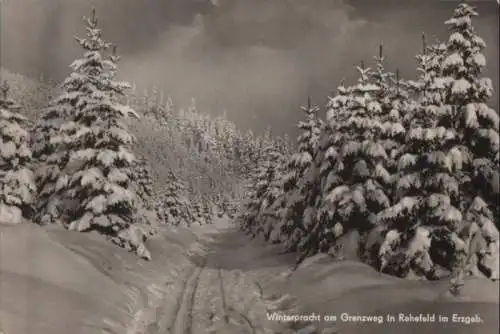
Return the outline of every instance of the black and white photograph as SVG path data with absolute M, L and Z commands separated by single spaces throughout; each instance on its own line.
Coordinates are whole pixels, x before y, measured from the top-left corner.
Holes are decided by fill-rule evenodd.
M 0 334 L 493 334 L 499 332 L 500 278 L 499 94 L 500 2 L 494 0 L 0 0 Z

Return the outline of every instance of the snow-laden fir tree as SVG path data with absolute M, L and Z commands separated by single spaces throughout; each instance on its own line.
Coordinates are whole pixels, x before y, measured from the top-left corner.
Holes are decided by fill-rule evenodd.
M 305 189 L 307 207 L 304 213 L 304 226 L 307 231 L 307 238 L 302 238 L 298 244 L 305 254 L 319 250 L 335 254 L 335 243 L 345 232 L 341 219 L 335 219 L 336 206 L 328 195 L 335 189 L 343 191 L 347 189 L 340 187 L 345 184 L 342 175 L 338 173 L 337 168 L 341 162 L 340 149 L 351 140 L 352 135 L 344 126 L 351 116 L 350 108 L 355 86 L 345 86 L 343 81 L 337 88 L 337 92 L 334 97 L 330 97 L 327 104 L 326 123 L 324 134 L 320 143 L 313 167 L 304 179 L 301 186 Z
M 160 121 L 162 125 L 167 125 L 167 124 L 175 122 L 174 115 L 175 110 L 175 106 L 173 100 L 171 96 L 170 95 L 167 99 L 163 108 L 163 111 L 160 118 Z
M 317 233 L 319 240 L 315 241 L 322 249 L 334 246 L 336 238 L 350 230 L 357 230 L 362 233 L 370 230 L 375 222 L 375 217 L 378 212 L 390 205 L 390 187 L 394 179 L 387 169 L 390 164 L 391 152 L 401 140 L 404 129 L 397 116 L 390 107 L 387 96 L 381 93 L 378 85 L 372 82 L 372 71 L 362 65 L 357 67 L 360 77 L 357 84 L 350 88 L 347 102 L 338 110 L 332 110 L 330 121 L 336 139 L 332 142 L 338 142 L 338 147 L 331 146 L 325 154 L 326 158 L 326 166 L 322 167 L 322 174 L 326 176 L 322 183 L 323 197 L 318 213 L 318 217 L 321 224 Z M 331 166 L 332 156 L 335 164 L 328 170 L 324 167 Z
M 128 105 L 132 106 L 136 106 L 137 104 L 137 86 L 135 82 L 132 82 L 131 88 L 129 92 L 125 98 L 125 103 Z
M 304 252 L 304 256 L 310 253 L 313 247 L 316 251 L 318 245 L 313 245 L 316 239 L 315 234 L 320 221 L 317 215 L 318 208 L 322 206 L 322 201 L 324 197 L 321 190 L 324 185 L 322 184 L 332 168 L 336 159 L 336 153 L 339 145 L 340 131 L 336 131 L 333 127 L 339 123 L 332 121 L 335 116 L 338 121 L 348 119 L 345 117 L 340 117 L 343 113 L 347 104 L 349 94 L 349 89 L 342 84 L 338 88 L 337 94 L 334 98 L 330 98 L 327 107 L 327 122 L 323 125 L 320 137 L 316 148 L 312 150 L 312 160 L 308 168 L 305 169 L 303 175 L 298 179 L 293 191 L 287 197 L 287 207 L 283 217 L 280 240 L 282 241 L 286 250 L 293 251 L 300 250 Z
M 290 158 L 286 153 L 288 144 L 282 138 L 277 138 L 275 144 L 266 151 L 266 159 L 268 167 L 266 172 L 267 178 L 267 187 L 261 198 L 261 205 L 257 219 L 261 225 L 257 231 L 259 233 L 261 230 L 266 241 L 272 237 L 272 242 L 279 242 L 279 236 L 281 231 L 281 227 L 286 207 L 286 195 L 284 188 L 285 177 L 288 171 L 288 167 L 287 163 Z
M 222 115 L 217 117 L 214 121 L 213 132 L 210 136 L 214 138 L 214 147 L 218 152 L 221 159 L 223 159 L 224 163 L 227 167 L 224 173 L 232 173 L 236 171 L 239 166 L 238 160 L 240 157 L 240 152 L 239 152 L 237 131 L 234 123 L 228 120 L 225 112 Z
M 314 153 L 318 145 L 322 129 L 324 125 L 318 114 L 320 108 L 311 104 L 310 98 L 308 98 L 308 105 L 301 108 L 305 115 L 305 120 L 298 123 L 298 127 L 301 132 L 297 140 L 298 152 L 292 155 L 289 165 L 289 171 L 286 182 L 286 186 L 291 188 L 295 186 L 297 181 L 303 176 L 306 169 L 311 165 Z
M 384 105 L 388 114 L 388 119 L 399 123 L 406 131 L 411 124 L 406 120 L 410 120 L 418 106 L 418 102 L 414 98 L 414 86 L 410 81 L 402 79 L 400 73 L 399 69 L 396 69 L 395 75 L 391 80 L 391 86 L 387 93 L 387 99 L 388 103 Z M 389 155 L 386 168 L 393 176 L 393 181 L 398 178 L 397 171 L 399 157 L 404 154 L 404 147 L 405 137 L 403 132 L 393 133 L 394 137 L 390 141 L 386 143 L 386 149 Z M 389 197 L 394 198 L 393 193 Z M 390 188 L 394 191 L 393 187 Z
M 33 137 L 33 156 L 39 163 L 46 162 L 47 158 L 56 151 L 56 144 L 52 139 L 59 130 L 61 125 L 66 121 L 67 121 L 73 107 L 71 103 L 73 99 L 71 96 L 72 91 L 65 92 L 57 98 L 50 101 L 48 107 L 43 110 L 41 116 L 36 122 Z
M 212 204 L 207 194 L 203 194 L 199 191 L 193 191 L 191 201 L 191 209 L 189 217 L 191 224 L 203 225 L 212 223 L 213 213 L 211 208 Z
M 40 224 L 46 224 L 55 222 L 60 216 L 63 210 L 61 200 L 56 189 L 56 183 L 58 178 L 62 171 L 63 166 L 67 163 L 69 157 L 69 153 L 58 140 L 62 125 L 70 120 L 74 109 L 88 92 L 84 82 L 79 82 L 75 79 L 78 73 L 74 73 L 64 81 L 59 88 L 60 93 L 57 97 L 50 101 L 48 106 L 42 110 L 41 116 L 37 119 L 33 133 L 33 157 L 38 165 L 35 171 L 36 182 L 38 189 L 38 193 L 36 203 L 36 208 L 35 221 Z
M 455 158 L 463 165 L 463 169 L 467 174 L 462 177 L 460 188 L 462 194 L 462 205 L 466 211 L 464 224 L 462 224 L 463 231 L 459 231 L 459 235 L 465 240 L 469 237 L 469 224 L 477 224 L 479 228 L 478 233 L 482 235 L 488 245 L 483 254 L 478 253 L 479 263 L 486 275 L 498 278 L 499 237 L 498 232 L 498 183 L 499 165 L 499 155 L 500 143 L 498 130 L 499 126 L 499 120 L 498 113 L 491 109 L 487 104 L 493 93 L 492 81 L 488 78 L 480 76 L 486 65 L 486 59 L 482 52 L 486 45 L 482 38 L 477 35 L 472 24 L 472 18 L 478 15 L 475 9 L 467 4 L 463 3 L 458 5 L 450 19 L 445 22 L 449 29 L 450 35 L 447 45 L 446 57 L 442 65 L 442 71 L 446 88 L 444 114 L 440 121 L 441 125 L 454 127 L 460 139 L 461 156 Z M 469 182 L 469 176 L 473 182 Z
M 257 144 L 254 133 L 250 130 L 247 130 L 242 136 L 242 140 L 241 142 L 242 146 L 240 150 L 241 154 L 240 160 L 241 162 L 240 172 L 245 178 L 249 178 L 252 170 L 255 168 L 256 160 L 257 148 Z
M 215 204 L 216 204 L 217 211 L 217 215 L 220 219 L 221 218 L 225 215 L 227 215 L 232 220 L 237 212 L 237 205 L 236 200 L 237 202 L 236 194 L 219 193 L 216 198 Z
M 128 116 L 138 117 L 134 110 L 119 102 L 119 97 L 124 95 L 129 83 L 115 81 L 117 56 L 106 57 L 105 53 L 111 45 L 102 38 L 94 10 L 90 18 L 85 18 L 87 38 L 75 38 L 84 51 L 84 57 L 75 61 L 70 65 L 74 72 L 64 81 L 64 86 L 71 90 L 72 103 L 73 107 L 69 121 L 62 125 L 58 134 L 54 139 L 61 149 L 67 151 L 67 161 L 60 162 L 61 170 L 57 178 L 55 192 L 57 196 L 48 202 L 57 201 L 64 213 L 58 217 L 65 226 L 72 230 L 84 231 L 95 230 L 110 237 L 112 241 L 146 258 L 150 257 L 143 244 L 144 235 L 134 227 L 137 211 L 137 198 L 129 176 L 134 157 L 129 148 L 135 139 L 128 131 L 125 121 Z
M 434 234 L 436 237 L 435 250 L 450 259 L 450 244 L 439 244 L 439 235 L 448 235 L 457 240 L 447 229 L 447 225 L 456 223 L 462 218 L 457 204 L 458 182 L 455 177 L 455 167 L 446 155 L 457 143 L 457 136 L 454 129 L 437 126 L 439 111 L 442 106 L 442 79 L 436 69 L 420 60 L 421 71 L 419 80 L 420 94 L 419 104 L 411 120 L 410 129 L 405 138 L 404 154 L 399 157 L 398 166 L 398 180 L 395 185 L 394 205 L 378 214 L 379 226 L 372 231 L 372 239 L 369 240 L 366 248 L 371 251 L 380 270 L 399 276 L 406 276 L 412 271 L 419 275 L 424 275 L 432 279 L 436 274 L 436 268 L 431 258 L 431 246 Z M 383 235 L 382 240 L 378 240 L 374 235 Z M 431 53 L 428 59 L 437 56 Z
M 150 116 L 154 118 L 154 114 L 152 108 L 152 99 L 149 91 L 146 87 L 143 91 L 140 103 L 140 105 L 139 109 L 143 109 L 143 114 L 145 118 Z
M 335 214 L 340 212 L 339 208 L 331 195 L 335 192 L 340 196 L 349 195 L 349 187 L 345 186 L 346 180 L 342 174 L 344 169 L 342 152 L 347 158 L 347 152 L 341 150 L 349 143 L 354 143 L 358 139 L 354 137 L 355 133 L 346 126 L 351 116 L 355 115 L 352 111 L 355 95 L 365 95 L 359 88 L 367 88 L 366 95 L 373 100 L 373 93 L 377 92 L 377 87 L 369 82 L 371 73 L 366 71 L 363 66 L 357 68 L 361 71 L 360 86 L 345 87 L 341 84 L 337 89 L 337 95 L 328 101 L 327 110 L 327 130 L 328 136 L 324 137 L 320 147 L 319 166 L 315 171 L 316 175 L 311 173 L 308 178 L 311 182 L 316 176 L 319 180 L 314 196 L 309 196 L 308 208 L 305 213 L 304 222 L 307 230 L 311 231 L 320 224 L 324 224 L 326 236 L 332 232 L 339 237 L 342 230 L 342 219 L 336 218 Z M 351 207 L 352 201 L 347 199 L 343 204 Z M 328 228 L 330 223 L 334 224 L 334 229 Z M 316 208 L 317 198 L 319 206 Z
M 213 220 L 213 204 L 210 199 L 206 196 L 203 198 L 202 205 L 202 215 L 204 222 L 204 224 L 211 224 Z
M 479 235 L 477 231 L 482 229 L 498 248 L 498 233 L 491 220 L 492 216 L 485 203 L 471 187 L 471 170 L 473 154 L 466 139 L 470 136 L 467 116 L 471 109 L 468 105 L 477 101 L 478 94 L 471 90 L 475 83 L 472 79 L 478 75 L 476 59 L 485 59 L 476 55 L 483 40 L 471 34 L 470 18 L 473 14 L 469 6 L 459 5 L 453 17 L 448 23 L 462 28 L 467 37 L 453 29 L 443 57 L 437 53 L 444 49 L 440 46 L 428 50 L 432 59 L 441 58 L 439 70 L 434 66 L 422 66 L 420 82 L 425 83 L 422 87 L 420 105 L 412 120 L 412 126 L 407 135 L 405 148 L 406 152 L 399 160 L 399 169 L 402 173 L 397 185 L 397 204 L 378 215 L 387 234 L 378 252 L 381 269 L 404 277 L 411 271 L 432 278 L 439 276 L 439 269 L 455 270 L 467 266 L 468 270 L 478 272 L 471 260 L 470 244 L 479 244 L 474 238 Z M 464 45 L 469 45 L 473 50 L 464 51 Z M 484 248 L 477 253 L 484 253 Z
M 248 139 L 253 139 L 248 147 L 248 151 L 247 152 L 249 161 L 248 168 L 248 174 L 247 179 L 249 183 L 255 182 L 258 177 L 258 175 L 262 174 L 262 170 L 267 168 L 267 165 L 269 154 L 268 154 L 271 147 L 273 147 L 274 143 L 271 136 L 271 131 L 268 127 L 265 132 L 261 135 L 255 135 L 250 131 L 247 132 L 247 135 L 252 136 Z M 266 162 L 263 165 L 262 162 Z
M 153 186 L 154 182 L 151 167 L 146 158 L 142 157 L 135 160 L 132 165 L 130 178 L 135 180 L 134 185 L 136 188 L 135 192 L 145 208 L 148 209 L 153 209 L 153 199 L 154 191 Z
M 37 167 L 35 170 L 36 182 L 38 189 L 36 208 L 35 221 L 40 224 L 47 224 L 56 222 L 63 212 L 63 202 L 56 184 L 57 180 L 69 158 L 69 151 L 64 148 L 63 144 L 59 140 L 59 134 L 63 125 L 70 120 L 72 111 L 79 102 L 84 94 L 84 87 L 76 85 L 74 82 L 67 80 L 61 85 L 62 94 L 50 102 L 48 107 L 42 111 L 41 117 L 37 120 L 34 131 L 33 140 L 33 157 L 37 163 Z
M 178 226 L 178 225 L 185 226 L 191 225 L 193 217 L 193 214 L 190 201 L 185 187 L 183 184 L 172 171 L 170 171 L 166 183 L 164 190 L 160 193 L 155 202 L 155 209 L 160 220 L 162 222 L 169 225 Z
M 193 199 L 192 202 L 192 212 L 193 214 L 191 223 L 194 224 L 200 225 L 204 225 L 205 223 L 203 215 L 203 208 L 201 198 L 202 198 L 201 194 L 196 194 Z
M 137 196 L 137 211 L 134 226 L 138 227 L 142 232 L 148 236 L 156 234 L 158 230 L 158 225 L 159 221 L 155 206 L 155 182 L 152 170 L 151 165 L 147 159 L 143 157 L 139 157 L 132 164 L 130 170 L 129 178 L 134 181 L 132 185 Z
M 0 105 L 0 222 L 16 224 L 21 222 L 25 219 L 30 219 L 33 212 L 33 206 L 36 196 L 36 190 L 35 178 L 30 166 L 32 157 L 32 153 L 30 147 L 30 138 L 29 133 L 25 128 L 27 120 L 20 112 L 21 107 L 8 97 L 9 87 L 5 81 L 1 88 Z
M 341 130 L 341 124 L 347 122 L 349 115 L 348 105 L 350 100 L 351 92 L 352 87 L 346 87 L 343 82 L 338 87 L 335 96 L 328 98 L 325 129 L 319 145 L 318 150 L 317 160 L 314 165 L 316 170 L 307 177 L 309 178 L 317 176 L 320 180 L 319 185 L 324 195 L 333 189 L 332 187 L 342 182 L 334 171 L 334 167 L 339 157 L 339 148 L 349 140 L 350 134 Z M 319 195 L 317 197 L 325 197 Z
M 275 141 L 280 153 L 285 156 L 290 157 L 294 149 L 293 143 L 292 142 L 287 134 L 282 135 L 284 136 L 279 136 L 273 140 Z
M 236 218 L 240 222 L 242 231 L 247 229 L 250 218 L 254 213 L 253 209 L 254 209 L 257 202 L 253 200 L 255 193 L 255 187 L 258 175 L 259 163 L 258 158 L 260 154 L 260 145 L 259 141 L 260 137 L 255 135 L 252 130 L 248 130 L 241 136 L 243 137 L 242 156 L 242 165 L 241 170 L 242 178 L 240 194 L 241 201 L 240 201 L 239 205 L 241 209 L 238 213 Z
M 247 190 L 247 201 L 245 204 L 245 214 L 243 218 L 243 223 L 242 228 L 254 236 L 263 232 L 263 224 L 258 218 L 274 201 L 279 193 L 279 177 L 284 175 L 279 171 L 285 163 L 283 156 L 272 143 L 269 146 L 261 148 L 259 155 L 260 160 L 258 166 L 254 171 L 250 179 L 250 183 Z M 260 145 L 271 142 L 270 136 L 264 138 Z
M 214 203 L 216 210 L 216 214 L 218 218 L 221 218 L 225 213 L 227 207 L 226 205 L 227 203 L 225 199 L 222 194 L 219 193 L 214 196 Z
M 386 70 L 385 65 L 386 59 L 383 53 L 383 47 L 381 44 L 379 47 L 379 52 L 378 56 L 374 57 L 376 64 L 376 68 L 371 74 L 371 81 L 379 87 L 375 95 L 375 97 L 382 109 L 387 108 L 391 108 L 387 105 L 390 103 L 390 92 L 392 88 L 391 84 L 394 77 L 394 74 Z
M 170 100 L 165 103 L 162 91 L 155 85 L 151 88 L 151 93 L 145 90 L 144 101 L 144 105 L 140 107 L 143 111 L 144 115 L 157 129 L 166 124 L 165 119 L 166 108 L 170 108 L 172 101 Z
M 441 65 L 446 53 L 446 45 L 438 40 L 435 40 L 432 45 L 427 45 L 424 33 L 422 36 L 422 53 L 416 56 L 418 77 L 416 81 L 409 81 L 410 91 L 414 92 L 420 105 L 426 108 L 415 108 L 413 112 L 409 113 L 404 116 L 404 122 L 407 127 L 422 127 L 435 126 L 441 109 L 441 105 L 444 101 L 444 83 L 441 77 Z M 418 112 L 418 115 L 413 114 Z
M 305 231 L 302 225 L 302 219 L 306 204 L 307 193 L 312 189 L 308 186 L 304 187 L 299 186 L 299 181 L 303 179 L 308 170 L 311 166 L 318 150 L 319 143 L 324 127 L 324 123 L 318 115 L 320 108 L 311 104 L 311 101 L 309 97 L 307 107 L 301 107 L 305 115 L 305 120 L 298 123 L 298 128 L 302 131 L 297 139 L 297 146 L 298 152 L 292 155 L 288 164 L 288 169 L 283 181 L 284 193 L 284 206 L 279 233 L 280 237 L 272 237 L 286 243 L 285 244 L 286 249 L 293 250 L 298 241 L 300 233 Z M 304 182 L 300 182 L 300 185 L 304 185 Z
M 62 126 L 74 118 L 74 110 L 83 103 L 86 98 L 91 92 L 88 82 L 75 68 L 78 62 L 74 62 L 70 67 L 75 71 L 65 79 L 60 88 L 61 94 L 51 102 L 48 107 L 43 112 L 35 127 L 33 154 L 38 161 L 39 165 L 36 172 L 37 183 L 39 188 L 39 192 L 37 200 L 37 222 L 41 224 L 53 223 L 58 220 L 63 213 L 63 209 L 62 197 L 59 193 L 61 189 L 56 183 L 64 167 L 68 161 L 70 152 L 64 146 L 61 135 L 62 131 Z M 110 44 L 103 41 L 99 40 L 103 48 L 109 48 Z M 89 48 L 84 47 L 84 51 L 90 51 Z M 100 70 L 103 70 L 101 62 Z M 86 28 L 91 29 L 90 25 Z M 92 58 L 87 60 L 91 62 Z M 88 56 L 93 55 L 89 53 Z

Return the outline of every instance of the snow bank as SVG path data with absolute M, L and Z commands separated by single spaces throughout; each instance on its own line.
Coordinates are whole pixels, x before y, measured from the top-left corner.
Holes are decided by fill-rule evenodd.
M 462 331 L 466 333 L 494 333 L 499 325 L 498 310 L 499 287 L 498 283 L 482 279 L 468 279 L 459 298 L 453 297 L 448 293 L 449 280 L 432 282 L 426 281 L 410 281 L 380 274 L 367 265 L 353 261 L 333 261 L 325 255 L 320 255 L 310 259 L 287 279 L 284 289 L 293 293 L 298 299 L 303 313 L 330 314 L 340 317 L 342 313 L 352 315 L 381 315 L 385 318 L 389 313 L 397 318 L 400 313 L 416 315 L 430 313 L 449 316 L 450 322 L 446 324 L 435 322 L 430 324 L 397 322 L 391 325 L 386 322 L 382 324 L 345 321 L 337 321 L 336 326 L 342 334 L 350 333 L 426 333 L 431 334 L 456 333 Z M 479 315 L 484 322 L 479 324 L 452 323 L 453 313 L 465 316 Z M 331 323 L 317 325 L 317 328 L 330 327 Z
M 400 333 L 425 333 L 429 334 L 458 333 L 496 333 L 499 325 L 498 311 L 499 295 L 499 283 L 488 280 L 475 278 L 467 279 L 459 297 L 452 297 L 448 291 L 450 281 L 446 279 L 438 281 L 406 280 L 379 273 L 369 266 L 358 261 L 335 261 L 329 255 L 321 254 L 305 259 L 296 271 L 291 271 L 294 261 L 289 254 L 282 254 L 279 247 L 255 240 L 232 252 L 232 257 L 239 260 L 245 272 L 261 283 L 264 299 L 280 299 L 276 296 L 289 296 L 296 307 L 280 307 L 274 311 L 286 314 L 307 314 L 334 315 L 338 317 L 337 322 L 311 322 L 318 329 L 338 329 L 340 333 L 369 333 L 373 334 Z M 397 322 L 393 324 L 384 324 L 340 321 L 342 313 L 354 316 L 389 315 L 429 313 L 449 316 L 449 323 L 444 324 L 436 322 L 430 324 Z M 484 321 L 480 324 L 452 323 L 452 317 L 454 313 L 460 316 L 473 316 L 477 314 Z M 232 242 L 244 244 L 232 235 Z
M 16 225 L 0 225 L 0 329 L 7 334 L 64 334 L 127 333 L 127 329 L 138 325 L 133 322 L 145 321 L 139 317 L 158 293 L 152 287 L 163 285 L 174 276 L 175 272 L 191 265 L 187 252 L 190 246 L 196 243 L 197 238 L 195 234 L 183 229 L 160 233 L 149 241 L 148 247 L 155 255 L 152 261 L 142 261 L 132 254 L 109 243 L 102 237 L 93 233 L 70 232 L 56 228 L 45 230 L 32 224 Z

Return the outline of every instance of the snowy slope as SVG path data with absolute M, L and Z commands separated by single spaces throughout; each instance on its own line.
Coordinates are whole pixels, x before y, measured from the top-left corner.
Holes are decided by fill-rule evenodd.
M 169 171 L 174 170 L 180 179 L 187 180 L 198 190 L 205 192 L 209 191 L 205 179 L 209 177 L 216 180 L 217 189 L 228 187 L 228 183 L 236 182 L 222 177 L 216 166 L 212 166 L 205 161 L 203 157 L 195 155 L 186 148 L 182 134 L 177 133 L 172 137 L 167 135 L 165 127 L 150 117 L 144 116 L 144 105 L 136 101 L 131 101 L 133 106 L 141 115 L 141 121 L 130 120 L 130 128 L 137 140 L 134 150 L 135 154 L 148 160 L 154 172 L 155 186 L 162 187 L 167 183 Z M 0 82 L 6 80 L 11 87 L 12 98 L 24 108 L 20 111 L 33 122 L 40 116 L 40 109 L 45 108 L 51 96 L 57 96 L 58 88 L 10 71 L 4 68 L 0 68 Z
M 53 93 L 54 95 L 54 88 L 47 84 L 29 78 L 23 75 L 12 72 L 0 66 L 0 80 L 2 83 L 6 80 L 11 87 L 12 98 L 24 107 L 22 113 L 32 120 L 36 117 L 38 112 L 36 109 L 39 108 L 44 107 Z
M 0 328 L 7 334 L 32 334 L 101 333 L 105 328 L 109 328 L 108 333 L 127 333 L 126 327 L 134 326 L 135 312 L 141 309 L 151 293 L 146 290 L 154 283 L 164 284 L 168 278 L 172 278 L 180 267 L 188 265 L 187 249 L 196 239 L 194 234 L 185 230 L 179 232 L 171 231 L 168 235 L 162 234 L 150 241 L 150 246 L 157 256 L 152 262 L 139 261 L 136 256 L 112 245 L 96 234 L 88 234 L 74 233 L 57 229 L 46 231 L 33 224 L 16 226 L 0 225 Z M 173 238 L 169 243 L 166 239 Z

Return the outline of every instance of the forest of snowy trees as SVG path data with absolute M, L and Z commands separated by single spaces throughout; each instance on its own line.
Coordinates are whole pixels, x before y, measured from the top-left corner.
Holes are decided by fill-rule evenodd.
M 444 42 L 423 37 L 421 53 L 416 56 L 417 78 L 410 81 L 386 63 L 382 45 L 371 64 L 361 62 L 355 69 L 360 79 L 351 85 L 342 82 L 323 108 L 309 102 L 302 109 L 304 116 L 298 127 L 301 133 L 294 145 L 287 137 L 274 137 L 269 129 L 262 135 L 240 131 L 223 115 L 214 118 L 198 110 L 195 101 L 186 109 L 176 106 L 171 98 L 158 89 L 139 94 L 134 86 L 116 79 L 120 58 L 114 45 L 104 40 L 95 13 L 85 20 L 86 37 L 76 39 L 82 50 L 82 57 L 71 64 L 71 72 L 60 85 L 36 92 L 17 92 L 4 82 L 0 98 L 0 222 L 31 222 L 41 225 L 57 224 L 80 232 L 95 231 L 107 236 L 110 241 L 148 260 L 151 256 L 144 243 L 161 225 L 184 226 L 209 223 L 218 215 L 228 214 L 250 235 L 264 238 L 300 255 L 298 261 L 322 251 L 337 259 L 356 258 L 370 264 L 382 272 L 401 277 L 442 278 L 452 273 L 479 275 L 498 280 L 499 240 L 498 224 L 499 116 L 487 103 L 493 92 L 492 81 L 480 75 L 487 62 L 482 52 L 486 44 L 475 32 L 471 20 L 478 14 L 470 5 L 460 4 L 446 23 L 450 33 Z
M 143 243 L 148 237 L 155 234 L 161 225 L 182 226 L 211 223 L 215 215 L 235 215 L 239 201 L 238 182 L 254 169 L 264 146 L 272 146 L 281 139 L 273 139 L 269 133 L 261 138 L 254 135 L 252 131 L 241 132 L 223 115 L 213 118 L 197 110 L 195 101 L 186 109 L 176 108 L 171 97 L 166 96 L 158 88 L 139 94 L 134 86 L 116 79 L 119 61 L 116 46 L 104 40 L 96 15 L 94 10 L 91 16 L 84 18 L 86 37 L 76 39 L 82 50 L 82 56 L 70 65 L 72 71 L 60 85 L 41 81 L 40 86 L 32 87 L 16 81 L 21 78 L 10 75 L 17 87 L 12 88 L 7 81 L 3 83 L 0 101 L 1 112 L 2 194 L 0 198 L 0 221 L 10 223 L 30 221 L 43 226 L 55 224 L 80 232 L 95 231 L 106 236 L 113 242 L 148 260 L 151 255 Z
M 487 62 L 482 52 L 486 45 L 473 28 L 472 19 L 479 14 L 468 4 L 460 4 L 446 22 L 450 35 L 445 41 L 427 41 L 424 34 L 421 54 L 417 55 L 418 78 L 411 80 L 402 78 L 398 70 L 390 71 L 381 46 L 372 66 L 362 63 L 355 68 L 360 79 L 352 85 L 341 84 L 326 106 L 326 118 L 322 119 L 316 106 L 304 108 L 305 120 L 299 124 L 298 152 L 288 157 L 281 156 L 275 147 L 270 147 L 252 176 L 246 206 L 241 217 L 242 228 L 252 235 L 262 234 L 270 242 L 283 244 L 287 250 L 301 252 L 299 260 L 318 252 L 325 252 L 339 259 L 357 257 L 383 272 L 402 277 L 423 277 L 437 279 L 453 273 L 457 275 L 472 274 L 498 279 L 499 234 L 498 229 L 498 198 L 499 122 L 498 113 L 487 105 L 493 93 L 491 80 L 480 75 Z

